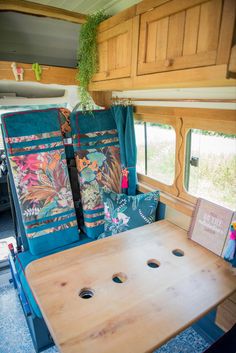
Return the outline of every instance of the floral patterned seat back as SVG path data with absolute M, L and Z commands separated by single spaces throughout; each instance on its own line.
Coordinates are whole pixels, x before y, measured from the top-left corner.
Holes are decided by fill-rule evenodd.
M 35 255 L 55 249 L 79 240 L 79 234 L 69 179 L 64 147 L 60 127 L 59 109 L 53 108 L 44 110 L 16 112 L 2 115 L 3 132 L 6 144 L 7 153 L 21 210 L 22 216 L 30 251 Z
M 99 110 L 92 113 L 75 112 L 71 114 L 71 123 L 73 143 L 76 163 L 80 187 L 81 199 L 83 210 L 85 229 L 86 235 L 92 238 L 97 238 L 104 230 L 104 208 L 100 188 L 106 186 L 118 194 L 121 190 L 121 176 L 120 149 L 117 130 L 113 115 L 110 110 Z

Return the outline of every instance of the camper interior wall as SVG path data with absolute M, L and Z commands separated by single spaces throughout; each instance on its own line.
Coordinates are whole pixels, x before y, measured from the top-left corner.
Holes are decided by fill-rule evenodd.
M 119 91 L 113 91 L 112 96 L 113 98 L 130 99 L 135 106 L 148 106 L 171 107 L 198 108 L 223 110 L 236 110 L 236 105 L 235 101 L 236 93 L 236 87 L 209 87 L 207 88 L 186 88 L 164 89 L 147 90 Z M 181 207 L 174 208 L 167 204 L 166 211 L 166 219 L 186 230 L 188 230 L 191 219 L 189 212 L 181 212 Z M 214 100 L 225 100 L 225 102 L 214 102 Z M 212 129 L 214 129 L 214 122 L 212 125 Z M 200 102 L 201 98 L 205 101 Z M 193 101 L 198 100 L 200 101 Z

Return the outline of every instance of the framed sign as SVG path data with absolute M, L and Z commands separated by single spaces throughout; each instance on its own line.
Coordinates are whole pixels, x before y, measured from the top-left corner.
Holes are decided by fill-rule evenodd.
M 190 227 L 188 233 L 189 238 L 215 253 L 220 256 L 223 256 L 223 251 L 227 238 L 231 222 L 234 216 L 234 211 L 218 205 L 202 198 L 199 198 L 197 202 L 196 207 Z

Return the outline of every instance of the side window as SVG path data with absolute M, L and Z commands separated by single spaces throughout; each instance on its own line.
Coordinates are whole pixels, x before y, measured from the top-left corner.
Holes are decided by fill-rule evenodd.
M 146 150 L 145 146 L 146 136 L 146 123 L 137 121 L 135 121 L 135 133 L 137 149 L 137 172 L 142 174 L 146 175 L 146 160 L 145 156 Z
M 138 159 L 137 168 L 138 172 L 154 179 L 160 182 L 168 185 L 172 185 L 174 181 L 175 173 L 175 154 L 176 136 L 175 131 L 170 125 L 155 123 L 145 122 L 139 123 L 138 121 L 135 125 L 136 138 L 138 153 Z
M 197 197 L 202 197 L 221 205 L 232 209 L 236 208 L 235 196 L 236 184 L 236 135 L 229 135 L 222 133 L 197 129 L 190 129 L 187 134 L 186 156 L 185 167 L 185 188 L 188 192 L 190 194 Z

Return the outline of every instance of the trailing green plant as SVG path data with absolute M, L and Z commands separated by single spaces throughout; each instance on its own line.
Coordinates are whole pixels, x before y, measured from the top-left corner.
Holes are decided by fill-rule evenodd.
M 100 11 L 87 17 L 87 22 L 81 26 L 79 42 L 78 61 L 78 69 L 79 69 L 77 77 L 80 83 L 80 90 L 81 104 L 84 110 L 85 109 L 91 110 L 91 100 L 90 96 L 88 92 L 88 87 L 91 80 L 93 76 L 97 71 L 98 67 L 97 42 L 97 27 L 101 22 L 109 17 L 104 11 Z

